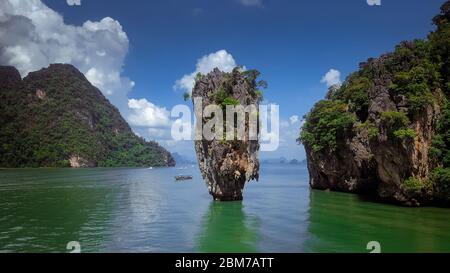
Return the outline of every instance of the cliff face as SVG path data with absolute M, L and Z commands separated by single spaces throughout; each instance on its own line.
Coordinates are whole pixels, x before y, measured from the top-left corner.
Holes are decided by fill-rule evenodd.
M 215 200 L 226 201 L 242 200 L 245 183 L 251 180 L 259 178 L 259 163 L 258 156 L 259 144 L 257 140 L 249 140 L 249 125 L 247 120 L 245 126 L 245 139 L 241 140 L 236 139 L 232 141 L 220 140 L 215 139 L 210 141 L 205 139 L 195 141 L 195 148 L 198 160 L 200 170 L 211 194 Z M 192 93 L 193 99 L 202 98 L 202 110 L 211 105 L 218 105 L 225 109 L 226 105 L 240 105 L 244 106 L 251 105 L 259 106 L 260 97 L 260 93 L 256 91 L 257 84 L 255 80 L 258 74 L 253 74 L 254 71 L 241 73 L 236 69 L 231 73 L 225 73 L 216 69 L 204 77 L 199 75 Z M 199 119 L 203 127 L 210 119 L 203 117 Z M 227 121 L 224 113 L 224 121 Z
M 442 8 L 442 13 L 434 19 L 438 29 L 425 40 L 401 43 L 394 52 L 361 64 L 359 71 L 349 76 L 342 86 L 331 88 L 325 100 L 318 103 L 308 115 L 300 137 L 306 148 L 311 187 L 317 189 L 372 194 L 384 200 L 411 206 L 416 206 L 433 203 L 450 204 L 450 172 L 448 159 L 450 143 L 448 128 L 449 94 L 448 54 L 450 46 L 449 1 Z
M 0 167 L 75 167 L 162 166 L 175 165 L 171 155 L 155 142 L 148 142 L 134 135 L 131 129 L 119 112 L 103 95 L 99 90 L 90 84 L 83 74 L 71 65 L 54 64 L 47 68 L 30 74 L 22 80 L 17 69 L 10 67 L 0 67 L 0 120 L 1 124 L 0 139 Z
M 441 116 L 441 106 L 437 100 L 425 106 L 417 113 L 412 115 L 408 126 L 414 133 L 411 137 L 399 138 L 392 135 L 390 126 L 383 116 L 387 113 L 402 113 L 408 116 L 407 99 L 403 96 L 392 95 L 387 87 L 393 84 L 391 79 L 376 76 L 368 90 L 368 98 L 367 121 L 361 121 L 356 117 L 356 122 L 344 132 L 337 132 L 337 145 L 334 151 L 327 150 L 315 151 L 309 144 L 305 145 L 308 157 L 308 166 L 311 177 L 311 184 L 313 188 L 359 193 L 375 193 L 383 199 L 400 202 L 409 205 L 417 205 L 430 199 L 428 193 L 413 194 L 402 187 L 403 182 L 411 177 L 421 180 L 429 178 L 430 174 L 437 166 L 430 158 L 429 153 L 437 124 Z M 383 57 L 365 65 L 377 75 L 381 75 L 377 69 L 387 60 Z M 431 93 L 439 99 L 445 96 L 439 88 Z M 377 130 L 377 133 L 371 132 L 369 130 Z

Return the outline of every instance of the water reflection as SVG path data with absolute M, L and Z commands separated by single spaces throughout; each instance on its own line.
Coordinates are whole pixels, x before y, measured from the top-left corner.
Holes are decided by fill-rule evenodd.
M 115 210 L 113 214 L 113 218 L 109 227 L 109 233 L 114 235 L 110 239 L 105 246 L 105 252 L 148 252 L 155 251 L 153 242 L 156 237 L 165 235 L 163 234 L 157 234 L 159 230 L 157 223 L 161 222 L 161 214 L 164 201 L 164 189 L 159 181 L 161 180 L 160 173 L 155 170 L 150 178 L 145 170 L 123 170 L 124 175 L 121 179 L 120 189 L 115 200 Z
M 310 252 L 367 252 L 366 247 L 369 241 L 379 241 L 382 247 L 382 252 L 449 252 L 450 248 L 448 244 L 450 237 L 448 233 L 450 229 L 450 216 L 447 209 L 433 208 L 408 208 L 376 203 L 366 201 L 355 195 L 342 193 L 315 191 L 311 191 L 310 198 L 309 238 L 305 244 L 306 250 Z
M 146 169 L 120 170 L 124 175 L 114 203 L 115 207 L 112 218 L 108 226 L 108 233 L 112 237 L 105 243 L 104 252 L 192 252 L 195 247 L 195 240 L 194 235 L 199 233 L 201 217 L 208 208 L 210 200 L 209 196 L 200 180 L 196 181 L 200 175 L 195 173 L 194 180 L 181 183 L 174 180 L 174 175 L 179 171 L 174 168 L 161 168 L 150 170 Z M 204 193 L 205 198 L 191 198 L 195 196 L 202 196 L 198 193 Z
M 91 181 L 96 179 L 97 172 L 86 170 L 79 172 L 64 170 L 42 169 L 44 170 L 21 170 L 19 175 L 14 175 L 14 180 L 7 177 L 17 171 L 4 173 L 2 177 L 7 183 L 1 183 L 0 188 L 0 244 L 0 251 L 5 252 L 11 251 L 18 252 L 66 252 L 66 246 L 69 241 L 82 241 L 82 251 L 100 251 L 104 230 L 112 210 L 109 202 L 112 192 L 111 188 L 106 185 L 91 186 Z
M 202 252 L 226 253 L 235 252 L 246 253 L 257 252 L 258 232 L 258 218 L 255 216 L 249 216 L 244 212 L 244 208 L 242 202 L 212 202 L 207 213 L 203 218 L 202 223 L 203 228 L 197 239 L 197 251 Z
M 450 215 L 448 209 L 430 208 L 406 208 L 369 202 L 350 194 L 316 191 L 310 192 L 306 170 L 300 170 L 292 166 L 270 166 L 264 168 L 260 183 L 252 183 L 247 186 L 245 202 L 227 203 L 212 202 L 199 172 L 193 169 L 194 180 L 181 183 L 175 182 L 174 177 L 179 171 L 173 168 L 148 169 L 12 170 L 0 170 L 0 252 L 67 252 L 66 245 L 69 241 L 79 241 L 83 252 L 316 252 L 367 252 L 366 247 L 369 241 L 381 242 L 382 252 L 450 252 Z

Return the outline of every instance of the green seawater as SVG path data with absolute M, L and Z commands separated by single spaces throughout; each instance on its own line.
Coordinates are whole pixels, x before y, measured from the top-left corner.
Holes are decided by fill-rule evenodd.
M 438 208 L 407 208 L 371 202 L 355 195 L 331 192 L 311 191 L 308 184 L 308 174 L 305 166 L 277 165 L 262 165 L 260 182 L 247 184 L 244 202 L 221 203 L 212 201 L 196 166 L 186 166 L 187 169 L 172 168 L 150 169 L 44 169 L 0 170 L 0 252 L 70 252 L 66 247 L 70 241 L 80 242 L 82 252 L 309 252 L 359 252 L 368 253 L 367 243 L 374 240 L 380 243 L 382 252 L 450 252 L 450 209 Z M 173 177 L 180 174 L 194 175 L 193 181 L 176 182 Z

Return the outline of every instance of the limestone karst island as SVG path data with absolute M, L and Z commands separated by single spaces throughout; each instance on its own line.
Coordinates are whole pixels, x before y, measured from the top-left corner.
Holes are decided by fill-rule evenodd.
M 317 263 L 305 253 L 450 253 L 450 0 L 349 1 L 320 0 L 316 1 L 227 0 L 207 1 L 137 1 L 39 0 L 0 0 L 0 256 L 9 253 L 142 253 L 146 263 L 164 268 L 169 272 L 213 272 L 280 271 L 286 266 L 293 268 L 301 262 L 334 265 L 341 262 Z

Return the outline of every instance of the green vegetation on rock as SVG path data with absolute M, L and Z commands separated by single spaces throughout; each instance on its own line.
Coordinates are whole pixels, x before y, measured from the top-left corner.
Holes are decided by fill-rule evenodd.
M 188 101 L 191 97 L 190 93 L 186 92 L 183 94 L 183 97 L 184 101 Z
M 435 195 L 437 199 L 443 202 L 450 202 L 450 168 L 444 168 L 438 167 L 440 168 L 435 169 L 433 173 L 432 172 L 431 180 L 433 184 L 434 190 Z
M 388 128 L 389 136 L 394 137 L 401 139 L 414 139 L 416 135 L 415 131 L 412 129 L 407 127 L 411 123 L 409 119 L 405 113 L 396 111 L 386 111 L 381 114 L 381 119 L 384 124 Z
M 85 167 L 126 167 L 167 166 L 175 163 L 169 153 L 155 142 L 149 142 L 135 135 L 117 110 L 102 94 L 99 90 L 90 84 L 84 76 L 74 66 L 57 64 L 37 72 L 30 73 L 23 81 L 16 69 L 9 67 L 0 67 L 0 167 L 67 167 L 74 165 Z
M 404 181 L 403 186 L 406 189 L 412 191 L 419 191 L 424 187 L 424 183 L 420 179 L 414 178 L 411 177 Z
M 380 133 L 379 129 L 378 128 L 375 124 L 367 120 L 363 123 L 361 123 L 357 125 L 357 127 L 363 130 L 367 130 L 367 132 L 369 139 L 373 139 L 379 137 Z
M 358 73 L 354 74 L 350 76 L 344 85 L 342 85 L 336 93 L 333 98 L 339 100 L 346 102 L 349 106 L 349 111 L 354 112 L 358 116 L 361 121 L 365 121 L 367 118 L 366 114 L 368 110 L 369 104 L 369 100 L 367 91 L 371 86 L 372 84 L 368 78 Z
M 223 88 L 225 87 L 219 87 L 214 93 L 214 100 L 216 104 L 221 106 L 224 107 L 228 105 L 232 105 L 235 106 L 240 104 L 239 100 L 236 99 L 229 95 L 229 93 Z
M 263 100 L 263 92 L 259 88 L 267 88 L 267 83 L 261 80 L 257 81 L 258 77 L 260 76 L 260 72 L 256 70 L 247 70 L 241 72 L 239 67 L 234 69 L 231 73 L 226 73 L 224 77 L 225 79 L 222 83 L 212 94 L 213 99 L 216 104 L 225 107 L 228 105 L 232 106 L 236 106 L 242 104 L 239 100 L 231 95 L 233 86 L 236 84 L 236 79 L 238 75 L 242 75 L 247 83 L 251 90 L 251 95 L 256 98 L 257 98 L 259 102 Z
M 433 146 L 431 151 L 440 166 L 433 174 L 433 179 L 437 188 L 438 195 L 443 199 L 450 201 L 450 15 L 450 1 L 448 1 L 441 7 L 441 13 L 432 20 L 434 22 L 438 29 L 429 35 L 429 41 L 431 50 L 432 58 L 435 62 L 440 64 L 440 71 L 442 83 L 441 88 L 444 92 L 445 96 L 442 103 L 442 116 L 436 128 L 436 134 L 433 140 Z
M 323 100 L 318 103 L 306 118 L 308 122 L 305 125 L 301 133 L 300 140 L 311 146 L 314 151 L 320 151 L 324 149 L 329 149 L 332 151 L 336 150 L 339 135 L 345 134 L 346 130 L 351 128 L 356 120 L 356 116 L 352 113 L 348 111 L 348 105 L 339 100 Z

